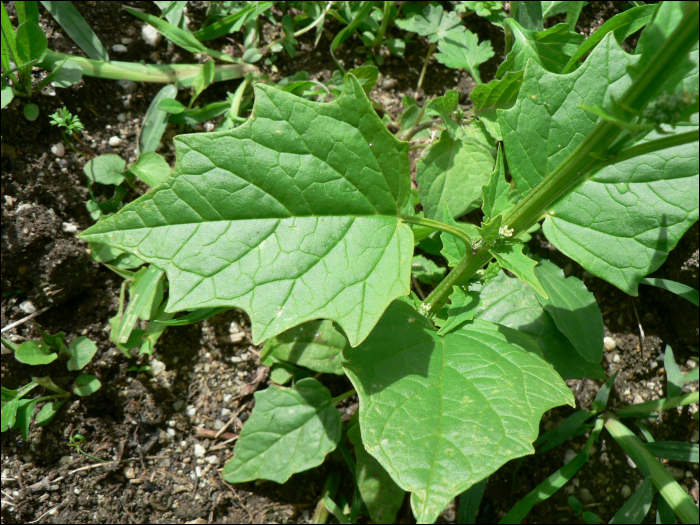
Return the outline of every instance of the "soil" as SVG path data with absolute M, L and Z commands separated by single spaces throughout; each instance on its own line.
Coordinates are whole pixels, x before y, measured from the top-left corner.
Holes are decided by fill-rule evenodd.
M 250 384 L 266 388 L 266 369 L 259 361 L 260 348 L 252 345 L 247 315 L 235 309 L 196 325 L 168 328 L 156 346 L 149 374 L 130 372 L 130 362 L 110 343 L 108 319 L 117 312 L 121 278 L 91 260 L 87 245 L 74 235 L 93 224 L 84 204 L 89 196 L 82 168 L 89 157 L 69 151 L 60 156 L 51 147 L 63 141 L 59 130 L 49 124 L 49 115 L 64 105 L 80 117 L 84 125 L 83 140 L 96 154 L 116 153 L 129 162 L 135 160 L 135 146 L 144 114 L 160 86 L 85 78 L 73 87 L 35 97 L 41 114 L 35 122 L 25 121 L 20 103 L 14 103 L 2 112 L 2 327 L 22 318 L 33 310 L 49 308 L 35 319 L 49 333 L 65 332 L 67 341 L 84 334 L 98 344 L 98 354 L 83 371 L 96 375 L 104 386 L 90 397 L 72 399 L 47 427 L 32 427 L 27 442 L 15 431 L 2 433 L 2 523 L 89 523 L 309 523 L 329 472 L 343 472 L 340 492 L 352 497 L 352 489 L 342 457 L 332 454 L 321 468 L 295 475 L 284 485 L 264 481 L 231 486 L 221 480 L 220 471 L 233 452 L 235 439 L 254 405 Z M 698 310 L 673 294 L 643 285 L 638 297 L 631 297 L 589 274 L 558 251 L 540 235 L 535 235 L 529 247 L 583 280 L 596 297 L 603 312 L 607 336 L 615 340 L 616 348 L 606 353 L 602 362 L 608 376 L 618 372 L 611 400 L 612 407 L 659 398 L 665 392 L 664 347 L 670 344 L 684 373 L 697 365 Z M 572 493 L 607 523 L 643 479 L 616 443 L 603 434 L 589 462 L 565 488 L 532 510 L 526 521 L 544 523 L 582 523 L 566 503 Z M 468 75 L 431 62 L 421 93 L 414 90 L 428 46 L 417 38 L 408 44 L 404 58 L 384 53 L 380 80 L 371 95 L 394 119 L 401 110 L 401 97 L 414 94 L 420 101 L 456 88 L 464 105 L 474 84 Z M 120 7 L 125 4 L 158 15 L 152 2 L 74 2 L 107 49 L 126 41 L 127 52 L 114 58 L 128 61 L 197 62 L 197 58 L 163 40 L 155 49 L 141 40 L 141 24 Z M 479 515 L 480 523 L 494 523 L 586 442 L 582 435 L 551 451 L 509 463 L 490 477 Z M 329 21 L 317 49 L 313 47 L 313 31 L 303 36 L 295 60 L 282 53 L 266 72 L 274 79 L 307 70 L 312 79 L 327 80 L 336 67 L 327 51 L 338 25 Z M 698 223 L 686 234 L 655 275 L 698 287 Z M 698 441 L 698 427 L 691 417 L 696 405 L 666 412 L 647 424 L 656 440 Z M 1 368 L 2 386 L 16 389 L 34 376 L 50 376 L 60 386 L 70 385 L 78 373 L 51 366 L 28 367 L 3 352 Z M 497 55 L 481 67 L 482 79 L 490 81 L 503 57 L 503 32 L 474 15 L 465 22 L 482 40 L 490 39 Z M 578 30 L 588 35 L 619 10 L 612 2 L 590 2 L 583 10 Z M 42 8 L 41 21 L 53 50 L 83 55 Z M 669 462 L 673 474 L 698 503 L 698 465 Z M 603 381 L 585 379 L 568 381 L 580 409 L 589 407 Z M 367 56 L 354 36 L 337 53 L 347 68 L 361 65 Z M 40 332 L 30 321 L 2 334 L 17 342 L 38 338 Z M 210 86 L 198 102 L 221 100 L 239 84 L 235 81 Z M 574 410 L 564 407 L 548 411 L 542 422 L 543 431 L 556 427 Z M 109 462 L 97 462 L 68 446 L 72 432 L 86 436 L 85 452 Z M 205 2 L 190 2 L 186 10 L 194 28 L 204 19 Z M 333 396 L 351 388 L 346 378 L 328 381 Z M 443 523 L 456 523 L 456 504 L 452 504 L 438 520 Z M 172 125 L 161 151 L 172 165 Z M 397 519 L 402 523 L 414 523 L 407 499 Z M 347 420 L 357 408 L 356 398 L 349 398 L 342 409 Z M 262 31 L 268 42 L 279 30 L 268 23 Z M 232 43 L 224 37 L 208 44 L 219 49 Z M 211 436 L 225 425 L 227 433 L 217 440 Z M 121 145 L 109 146 L 109 137 L 120 137 Z M 645 522 L 654 523 L 654 505 Z M 698 383 L 686 385 L 686 391 L 697 391 Z M 6 4 L 14 22 L 13 2 Z

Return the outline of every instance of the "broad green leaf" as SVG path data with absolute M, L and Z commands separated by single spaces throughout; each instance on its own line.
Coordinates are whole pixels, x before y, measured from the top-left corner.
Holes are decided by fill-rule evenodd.
M 464 291 L 461 287 L 453 286 L 453 292 L 450 296 L 450 304 L 448 305 L 446 313 L 447 317 L 445 321 L 441 323 L 440 329 L 438 331 L 438 335 L 442 336 L 457 328 L 461 324 L 474 318 L 479 301 L 479 293 L 474 291 Z
M 294 372 L 291 366 L 280 362 L 271 364 L 273 365 L 270 368 L 270 380 L 279 385 L 284 385 L 291 380 L 294 376 Z
M 68 348 L 68 353 L 70 357 L 67 363 L 67 367 L 69 371 L 80 370 L 91 361 L 97 351 L 97 347 L 95 343 L 87 337 L 83 336 L 79 336 L 71 342 Z
M 437 218 L 443 202 L 447 202 L 455 218 L 459 217 L 478 207 L 482 194 L 482 186 L 487 183 L 494 164 L 494 159 L 488 150 L 479 144 L 451 139 L 448 133 L 443 133 L 439 141 L 432 144 L 425 152 L 417 164 L 417 181 L 419 188 L 420 200 L 427 218 Z
M 59 1 L 41 1 L 42 4 L 68 35 L 88 57 L 94 60 L 99 61 L 109 62 L 109 58 L 108 53 L 95 33 L 71 2 Z
M 158 146 L 168 124 L 169 114 L 158 107 L 162 100 L 172 99 L 176 96 L 178 89 L 175 85 L 168 84 L 159 90 L 149 106 L 142 127 L 139 138 L 139 147 L 136 152 L 139 156 L 144 153 L 148 152 L 155 151 Z
M 459 100 L 459 95 L 457 91 L 453 90 L 447 90 L 444 96 L 433 99 L 426 103 L 425 108 L 425 113 L 429 115 L 438 116 L 443 120 L 449 134 L 452 139 L 457 139 L 459 134 L 460 128 L 456 121 L 451 118 L 452 113 L 457 109 Z
M 508 277 L 504 272 L 500 273 L 480 289 L 480 301 L 475 318 L 500 324 L 532 336 L 537 342 L 546 360 L 551 363 L 560 375 L 566 379 L 586 377 L 600 379 L 605 379 L 605 373 L 599 364 L 587 361 L 558 329 L 550 314 L 545 311 L 540 304 L 535 293 L 530 286 L 516 278 Z
M 535 32 L 525 29 L 514 20 L 509 18 L 505 21 L 504 26 L 507 35 L 511 35 L 513 42 L 512 48 L 496 72 L 496 77 L 500 78 L 510 71 L 517 71 L 525 69 L 529 60 L 554 73 L 560 73 L 566 65 L 571 57 L 585 39 L 583 35 L 569 31 L 567 24 L 558 24 L 544 31 Z
M 410 195 L 408 144 L 400 142 L 383 126 L 358 82 L 351 76 L 342 95 L 328 104 L 314 103 L 266 85 L 257 84 L 253 116 L 244 125 L 227 132 L 185 135 L 175 139 L 178 159 L 175 169 L 164 183 L 81 234 L 84 240 L 104 243 L 132 253 L 166 271 L 170 284 L 167 312 L 222 306 L 244 308 L 250 315 L 254 342 L 262 341 L 308 320 L 327 318 L 339 323 L 353 346 L 364 340 L 392 299 L 408 294 L 413 240 L 411 229 L 398 218 Z
M 622 43 L 625 39 L 649 23 L 660 4 L 651 4 L 649 5 L 641 5 L 619 13 L 608 20 L 580 46 L 572 56 L 562 72 L 567 73 L 575 69 L 579 59 L 583 57 L 588 53 L 609 33 L 613 32 L 618 43 Z
M 541 415 L 554 406 L 575 403 L 571 391 L 551 367 L 538 356 L 520 347 L 525 336 L 514 330 L 478 320 L 444 336 L 438 336 L 430 321 L 416 312 L 408 303 L 398 300 L 391 305 L 367 340 L 357 348 L 346 349 L 344 367 L 360 398 L 360 425 L 366 450 L 377 459 L 401 488 L 412 492 L 411 504 L 418 523 L 432 523 L 454 497 L 493 472 L 509 460 L 533 452 L 532 442 L 537 437 Z
M 499 215 L 504 215 L 514 206 L 508 198 L 511 188 L 505 177 L 505 168 L 503 152 L 499 146 L 496 164 L 490 176 L 489 182 L 483 186 L 483 205 L 482 207 L 486 220 L 490 220 Z
M 613 524 L 640 524 L 647 515 L 656 491 L 651 477 L 647 477 L 636 491 L 623 506 L 619 509 L 608 523 Z
M 395 24 L 400 28 L 406 31 L 416 33 L 422 36 L 427 37 L 429 41 L 434 43 L 447 37 L 448 32 L 456 27 L 461 25 L 461 21 L 458 15 L 452 11 L 444 12 L 442 6 L 429 4 L 423 11 L 422 14 L 417 14 L 406 19 L 399 19 L 395 20 Z
M 642 284 L 653 286 L 669 291 L 687 300 L 696 306 L 700 306 L 700 295 L 698 290 L 684 284 L 669 280 L 657 278 L 644 278 L 639 282 Z
M 412 260 L 412 273 L 415 278 L 424 283 L 434 286 L 440 282 L 446 273 L 446 268 L 437 266 L 435 262 L 420 255 L 415 255 Z
M 4 432 L 14 427 L 16 420 L 16 415 L 20 399 L 18 398 L 14 398 L 9 401 L 4 402 L 2 406 L 1 417 L 0 431 Z
M 466 69 L 478 85 L 482 83 L 479 70 L 479 65 L 492 58 L 495 54 L 491 45 L 490 41 L 483 41 L 480 43 L 477 35 L 465 28 L 461 27 L 458 29 L 454 29 L 448 32 L 443 39 L 438 42 L 439 53 L 435 54 L 435 58 L 441 63 L 450 68 L 457 69 Z
M 566 5 L 571 2 L 565 1 L 543 1 L 538 3 L 541 4 L 541 9 L 543 18 L 547 18 L 559 14 L 566 13 L 568 6 Z
M 604 329 L 602 315 L 594 295 L 588 291 L 584 283 L 574 276 L 566 278 L 562 270 L 548 260 L 540 260 L 539 265 L 535 268 L 535 272 L 547 293 L 548 299 L 538 295 L 538 300 L 542 306 L 551 316 L 559 330 L 566 335 L 571 343 L 586 360 L 593 363 L 599 363 L 603 354 L 603 347 Z
M 93 374 L 81 374 L 76 379 L 74 383 L 73 391 L 76 395 L 84 397 L 92 394 L 101 388 L 101 382 Z
M 20 399 L 17 406 L 15 426 L 19 429 L 20 433 L 25 441 L 27 440 L 29 433 L 29 429 L 35 406 L 39 399 Z
M 403 502 L 405 492 L 394 482 L 389 474 L 375 458 L 367 452 L 362 441 L 360 428 L 359 424 L 355 424 L 348 429 L 347 435 L 355 448 L 355 454 L 357 462 L 355 475 L 358 488 L 361 496 L 369 512 L 373 523 L 394 523 L 398 512 Z
M 636 296 L 639 279 L 658 268 L 683 234 L 698 219 L 698 144 L 688 144 L 641 156 L 604 168 L 556 206 L 544 222 L 544 233 L 555 246 L 591 273 Z M 582 109 L 579 105 L 608 107 L 614 98 L 619 98 L 632 82 L 627 67 L 638 59 L 623 53 L 610 33 L 594 50 L 579 69 L 567 75 L 555 75 L 545 71 L 535 63 L 528 65 L 517 103 L 511 109 L 499 112 L 499 120 L 504 136 L 505 149 L 514 180 L 521 193 L 525 195 L 570 154 L 596 124 L 598 117 Z M 660 134 L 653 131 L 643 141 L 658 139 Z M 687 131 L 688 127 L 678 126 L 674 132 Z
M 48 45 L 47 39 L 41 27 L 35 22 L 28 21 L 18 26 L 16 34 L 16 39 L 17 51 L 22 62 L 25 63 L 33 60 L 42 61 L 46 54 Z
M 483 84 L 476 86 L 470 94 L 470 98 L 474 104 L 474 110 L 479 119 L 485 126 L 494 139 L 501 141 L 503 140 L 497 116 L 497 109 L 509 109 L 515 102 L 522 83 L 524 70 L 513 72 L 509 71 L 500 79 L 495 79 L 487 84 Z
M 156 186 L 165 180 L 172 170 L 163 156 L 153 151 L 149 151 L 141 154 L 136 163 L 129 166 L 129 170 L 146 184 L 152 187 Z
M 515 275 L 521 280 L 530 285 L 533 290 L 542 298 L 548 299 L 547 292 L 540 281 L 534 268 L 538 263 L 523 253 L 523 244 L 507 244 L 490 250 L 490 252 L 502 268 L 509 271 Z
M 22 363 L 30 365 L 44 365 L 53 362 L 59 355 L 51 351 L 50 345 L 43 341 L 25 341 L 17 347 L 15 354 L 15 358 Z
M 120 185 L 124 180 L 124 172 L 126 168 L 126 162 L 119 155 L 113 154 L 103 154 L 89 160 L 83 168 L 85 174 L 91 182 L 109 185 Z
M 345 336 L 334 328 L 332 322 L 327 320 L 314 320 L 290 329 L 268 340 L 261 353 L 261 360 L 270 355 L 282 361 L 305 367 L 320 373 L 331 373 L 339 375 L 343 375 L 341 360 L 342 349 L 348 344 Z
M 335 449 L 341 437 L 341 427 L 340 412 L 335 408 L 329 391 L 316 379 L 306 378 L 297 382 L 294 388 L 271 386 L 264 391 L 255 393 L 255 406 L 252 415 L 245 425 L 236 444 L 233 458 L 226 463 L 222 475 L 227 483 L 238 483 L 259 479 L 266 479 L 284 484 L 294 473 L 305 471 L 321 464 L 327 454 Z
M 1 89 L 1 108 L 5 108 L 13 99 L 14 95 L 12 87 L 8 85 L 3 85 Z
M 40 112 L 39 105 L 32 103 L 24 104 L 23 111 L 25 118 L 29 121 L 35 121 L 38 117 Z
M 541 2 L 533 1 L 514 1 L 511 6 L 511 10 L 510 17 L 525 29 L 533 31 L 543 31 L 544 27 L 543 23 L 544 19 L 543 14 L 543 7 Z M 557 3 L 564 4 L 564 2 L 554 2 Z

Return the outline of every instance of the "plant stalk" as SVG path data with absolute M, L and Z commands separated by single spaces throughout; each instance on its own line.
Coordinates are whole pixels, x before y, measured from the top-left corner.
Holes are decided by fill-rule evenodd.
M 507 214 L 502 223 L 513 230 L 513 238 L 518 236 L 536 224 L 553 206 L 587 180 L 594 171 L 603 166 L 598 159 L 611 157 L 608 153 L 623 130 L 607 120 L 601 120 L 577 148 L 548 175 Z M 699 9 L 697 3 L 691 3 L 684 21 L 678 26 L 639 74 L 618 102 L 618 106 L 629 113 L 629 118 L 636 117 L 656 94 L 670 72 L 674 71 L 698 40 Z M 430 313 L 437 312 L 442 305 L 446 303 L 454 285 L 468 282 L 479 269 L 490 261 L 491 257 L 487 249 L 483 248 L 472 253 L 468 252 L 452 271 L 433 291 L 424 302 Z M 675 141 L 689 141 L 689 136 L 682 134 L 673 138 L 668 137 L 668 142 L 659 144 L 655 141 L 630 148 L 607 161 L 612 162 L 621 156 L 625 161 L 634 152 L 648 152 L 643 149 L 666 145 L 678 145 Z
M 351 389 L 351 390 L 344 393 L 332 399 L 331 404 L 335 405 L 357 393 L 355 389 Z
M 428 52 L 424 60 L 424 62 L 418 82 L 416 88 L 416 93 L 419 93 L 422 85 L 429 61 L 437 46 L 437 43 L 432 43 L 429 48 Z
M 440 230 L 450 234 L 458 238 L 464 242 L 470 252 L 472 240 L 464 231 L 457 227 L 453 226 L 431 219 L 423 217 L 409 216 L 404 216 L 400 217 L 403 222 L 424 226 L 436 230 Z

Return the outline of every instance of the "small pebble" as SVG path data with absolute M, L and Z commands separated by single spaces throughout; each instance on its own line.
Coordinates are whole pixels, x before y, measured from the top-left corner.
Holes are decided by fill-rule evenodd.
M 173 402 L 172 406 L 175 411 L 178 412 L 182 409 L 185 404 L 185 401 L 183 400 L 179 400 L 174 402 Z
M 59 142 L 50 147 L 52 153 L 58 157 L 62 157 L 65 153 L 65 148 L 64 144 Z
M 120 39 L 120 40 L 122 44 L 127 45 L 131 44 L 133 41 L 133 39 L 128 37 L 124 37 Z
M 686 363 L 687 367 L 692 370 L 696 368 L 697 364 L 697 362 L 696 361 L 692 359 L 688 359 Z
M 646 384 L 647 388 L 652 389 L 654 389 L 656 386 L 656 384 L 652 382 L 647 382 Z
M 226 408 L 222 408 L 221 412 L 221 416 L 224 417 L 225 417 L 231 414 L 231 410 L 230 409 L 225 407 Z
M 200 458 L 204 456 L 206 452 L 206 450 L 204 446 L 198 443 L 194 445 L 194 455 Z
M 215 130 L 216 126 L 213 122 L 207 122 L 204 124 L 204 128 L 206 132 L 211 132 Z
M 604 340 L 604 346 L 606 351 L 611 351 L 616 349 L 617 348 L 617 344 L 615 340 L 613 338 L 609 337 L 605 337 Z
M 161 361 L 156 359 L 152 359 L 150 363 L 151 368 L 148 372 L 154 377 L 158 376 L 166 370 L 166 364 Z
M 216 419 L 212 424 L 212 428 L 215 430 L 220 430 L 224 425 L 224 421 L 223 423 L 220 419 Z
M 691 478 L 693 477 L 693 473 L 689 470 L 685 472 L 685 477 L 687 478 Z
M 621 359 L 619 354 L 615 353 L 613 357 L 613 361 L 614 363 L 618 363 Z
M 20 303 L 19 308 L 22 312 L 28 315 L 29 315 L 36 312 L 37 310 L 36 306 L 29 300 L 27 300 Z
M 122 123 L 126 122 L 127 118 L 125 114 L 123 113 L 119 113 L 117 116 L 117 120 L 121 123 Z
M 116 44 L 112 46 L 112 50 L 116 53 L 125 53 L 127 52 L 127 48 L 125 45 L 121 44 Z
M 124 469 L 124 476 L 128 479 L 132 479 L 136 477 L 136 473 L 134 468 L 132 467 L 128 467 Z
M 212 465 L 216 465 L 219 464 L 219 458 L 215 455 L 210 455 L 205 458 L 206 462 Z
M 195 471 L 196 477 L 201 478 L 203 474 L 203 472 L 200 466 L 199 465 L 195 467 Z
M 75 233 L 78 231 L 78 227 L 75 225 L 76 224 L 63 222 L 62 225 L 62 230 L 67 233 Z
M 628 465 L 632 468 L 634 469 L 638 468 L 637 467 L 634 461 L 628 456 L 626 457 Z
M 580 494 L 580 498 L 583 503 L 592 503 L 594 499 L 589 490 L 585 488 L 582 488 L 579 493 Z
M 639 404 L 644 402 L 644 399 L 638 394 L 636 394 L 633 399 L 632 404 Z
M 632 493 L 631 488 L 627 485 L 626 484 L 622 486 L 621 490 L 621 494 L 624 499 L 629 498 Z
M 141 34 L 143 40 L 149 45 L 156 48 L 162 37 L 161 33 L 153 27 L 148 24 L 144 24 L 142 27 Z
M 120 87 L 122 89 L 126 92 L 128 93 L 132 93 L 136 88 L 136 83 L 132 81 L 128 80 L 121 80 L 117 81 L 117 83 Z
M 109 142 L 108 140 L 110 146 L 115 147 L 119 146 L 121 144 L 122 140 L 121 138 L 116 136 L 113 136 L 109 138 Z
M 176 434 L 176 432 L 174 428 L 168 428 L 166 431 L 169 436 L 174 437 Z
M 685 475 L 685 473 L 684 469 L 676 467 L 670 466 L 666 466 L 666 468 L 673 478 L 678 481 L 678 480 L 682 479 Z
M 692 442 L 697 444 L 700 439 L 700 432 L 698 429 L 694 429 L 696 430 L 693 430 L 690 440 Z
M 564 464 L 567 464 L 577 456 L 576 452 L 572 449 L 567 449 L 565 453 Z
M 191 419 L 195 417 L 196 413 L 196 410 L 194 406 L 188 406 L 186 412 L 187 416 Z

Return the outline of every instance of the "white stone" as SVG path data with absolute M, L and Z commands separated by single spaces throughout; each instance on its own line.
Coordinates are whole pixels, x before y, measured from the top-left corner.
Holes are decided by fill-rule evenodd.
M 124 476 L 128 479 L 132 479 L 136 477 L 136 473 L 134 468 L 132 467 L 128 467 L 124 469 Z
M 225 417 L 231 414 L 231 410 L 230 409 L 225 407 L 226 408 L 222 408 L 221 412 L 221 416 L 224 417 Z
M 686 363 L 686 364 L 691 370 L 695 368 L 697 366 L 697 362 L 696 361 L 692 359 L 688 359 Z
M 644 400 L 639 394 L 635 395 L 633 399 L 632 404 L 640 404 L 644 402 Z
M 145 24 L 142 26 L 141 35 L 143 40 L 149 45 L 155 48 L 159 43 L 162 37 L 161 33 L 149 24 Z
M 613 338 L 609 337 L 605 337 L 604 340 L 604 346 L 607 351 L 611 351 L 616 349 L 617 347 L 617 343 Z
M 626 484 L 622 486 L 621 490 L 621 494 L 624 499 L 625 497 L 625 499 L 630 497 L 632 493 L 631 488 L 627 485 Z
M 210 122 L 206 122 L 204 125 L 204 128 L 206 132 L 211 132 L 215 130 L 216 126 L 214 123 Z
M 219 458 L 215 455 L 210 455 L 205 457 L 206 462 L 212 465 L 216 465 L 219 464 Z
M 196 413 L 196 410 L 194 406 L 188 406 L 186 412 L 187 416 L 191 419 L 195 417 Z
M 567 464 L 576 457 L 577 453 L 572 449 L 567 449 L 565 452 L 564 464 Z
M 113 136 L 109 138 L 109 142 L 108 140 L 110 146 L 115 147 L 119 146 L 121 144 L 122 140 L 121 138 L 116 136 Z
M 166 431 L 169 436 L 174 437 L 176 434 L 176 432 L 174 428 L 168 428 Z
M 203 472 L 200 466 L 198 464 L 195 468 L 195 471 L 196 477 L 201 478 L 203 474 Z
M 121 89 L 128 93 L 132 93 L 136 88 L 136 83 L 132 81 L 128 80 L 118 80 L 117 83 Z
M 212 428 L 217 431 L 224 427 L 224 423 L 219 419 L 216 419 L 212 424 Z
M 51 146 L 51 152 L 58 157 L 61 157 L 65 155 L 65 147 L 63 143 L 59 142 Z
M 700 432 L 698 429 L 694 429 L 690 439 L 691 442 L 696 443 L 700 440 Z
M 196 457 L 200 458 L 204 456 L 206 452 L 206 450 L 204 446 L 198 443 L 194 445 L 194 453 Z
M 63 222 L 62 225 L 62 230 L 67 233 L 75 233 L 79 230 L 76 224 Z
M 154 358 L 150 363 L 151 368 L 149 371 L 151 375 L 155 377 L 163 373 L 166 369 L 166 364 L 161 361 Z
M 128 37 L 124 37 L 120 39 L 120 40 L 122 44 L 127 45 L 131 44 L 133 41 L 133 39 Z
M 127 118 L 125 114 L 123 113 L 119 113 L 117 116 L 117 120 L 121 123 L 122 123 L 126 122 Z
M 589 490 L 585 488 L 582 488 L 579 493 L 580 494 L 580 498 L 583 503 L 589 503 L 593 502 L 594 499 Z
M 31 314 L 35 313 L 37 310 L 36 306 L 29 300 L 27 300 L 20 303 L 19 308 L 22 312 L 28 315 Z
M 112 50 L 116 53 L 125 53 L 127 52 L 127 48 L 125 45 L 121 44 L 116 44 L 112 46 Z
M 615 353 L 613 357 L 613 361 L 614 363 L 618 363 L 621 359 L 619 355 L 619 354 Z

